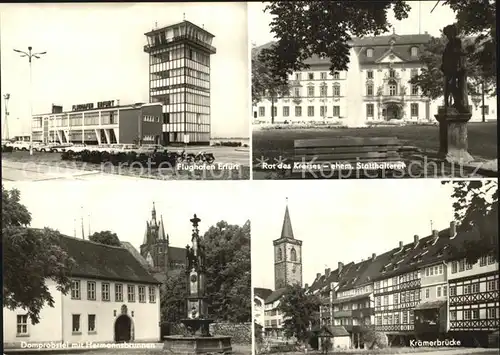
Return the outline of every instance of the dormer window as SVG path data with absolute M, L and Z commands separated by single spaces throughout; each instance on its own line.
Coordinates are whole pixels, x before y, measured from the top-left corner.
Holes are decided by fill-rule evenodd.
M 412 57 L 416 57 L 418 54 L 418 47 L 411 47 L 411 55 Z
M 369 57 L 369 58 L 373 57 L 373 50 L 372 48 L 368 48 L 366 52 L 367 57 Z

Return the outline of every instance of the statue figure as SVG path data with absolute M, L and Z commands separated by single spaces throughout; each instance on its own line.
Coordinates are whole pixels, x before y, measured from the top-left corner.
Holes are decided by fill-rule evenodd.
M 445 77 L 444 96 L 444 100 L 445 110 L 451 107 L 455 108 L 459 113 L 469 113 L 468 104 L 467 85 L 466 60 L 465 56 L 466 54 L 462 47 L 462 42 L 458 35 L 458 31 L 456 25 L 448 25 L 443 30 L 443 32 L 447 38 L 448 42 L 443 53 L 441 69 Z M 453 106 L 451 103 L 451 98 L 453 98 Z

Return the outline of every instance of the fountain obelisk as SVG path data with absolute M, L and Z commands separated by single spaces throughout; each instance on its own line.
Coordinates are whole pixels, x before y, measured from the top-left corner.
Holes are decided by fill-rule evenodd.
M 205 256 L 205 250 L 200 238 L 198 226 L 201 220 L 195 215 L 190 221 L 193 227 L 191 242 L 191 246 L 186 246 L 186 251 L 187 265 L 186 272 L 188 289 L 187 302 L 187 319 L 182 320 L 192 335 L 209 336 L 209 325 L 214 321 L 208 318 L 208 307 L 206 295 Z
M 210 324 L 215 320 L 208 318 L 208 300 L 206 290 L 206 268 L 205 264 L 206 258 L 205 247 L 203 240 L 200 236 L 198 227 L 201 220 L 195 214 L 191 221 L 193 227 L 191 238 L 191 246 L 186 245 L 186 259 L 187 263 L 186 272 L 187 289 L 186 302 L 187 307 L 186 312 L 187 318 L 180 321 L 186 326 L 189 333 L 187 336 L 168 336 L 164 337 L 164 345 L 163 352 L 173 354 L 195 355 L 200 354 L 228 354 L 232 352 L 231 340 L 231 336 L 211 336 L 209 328 Z

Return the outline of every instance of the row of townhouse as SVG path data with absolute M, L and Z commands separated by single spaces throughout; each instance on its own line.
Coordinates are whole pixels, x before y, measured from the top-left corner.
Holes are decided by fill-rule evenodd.
M 322 300 L 320 311 L 320 324 L 334 329 L 343 328 L 349 333 L 348 347 L 363 347 L 363 333 L 367 327 L 387 334 L 390 344 L 406 345 L 413 339 L 428 340 L 445 339 L 457 339 L 464 345 L 488 345 L 488 335 L 499 329 L 499 271 L 498 262 L 493 254 L 483 256 L 474 264 L 468 264 L 465 258 L 464 242 L 475 240 L 479 237 L 479 232 L 475 230 L 457 233 L 456 222 L 450 222 L 450 228 L 440 231 L 433 231 L 432 235 L 421 239 L 415 235 L 413 242 L 405 244 L 401 241 L 397 247 L 379 256 L 373 254 L 367 259 L 357 263 L 352 262 L 346 265 L 339 261 L 337 270 L 326 269 L 324 275 L 318 274 L 312 285 L 306 288 L 309 293 L 318 295 Z M 496 226 L 496 216 L 489 221 Z

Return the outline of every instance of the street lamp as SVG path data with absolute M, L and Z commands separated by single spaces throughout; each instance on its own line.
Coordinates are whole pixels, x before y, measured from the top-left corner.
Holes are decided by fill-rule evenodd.
M 10 139 L 9 138 L 8 123 L 8 118 L 9 114 L 8 109 L 8 100 L 10 99 L 10 95 L 11 94 L 7 93 L 5 95 L 4 93 L 5 107 L 5 114 L 4 131 L 4 135 L 6 140 Z
M 33 99 L 32 90 L 32 58 L 39 59 L 40 59 L 40 56 L 46 54 L 46 52 L 32 53 L 32 48 L 30 45 L 28 48 L 28 52 L 25 52 L 20 50 L 14 49 L 14 51 L 21 54 L 20 57 L 27 57 L 29 62 L 30 88 L 29 87 L 30 93 L 30 117 L 29 121 L 30 127 L 29 125 L 30 133 L 30 155 L 33 155 L 33 137 L 32 128 L 33 110 L 32 103 Z

